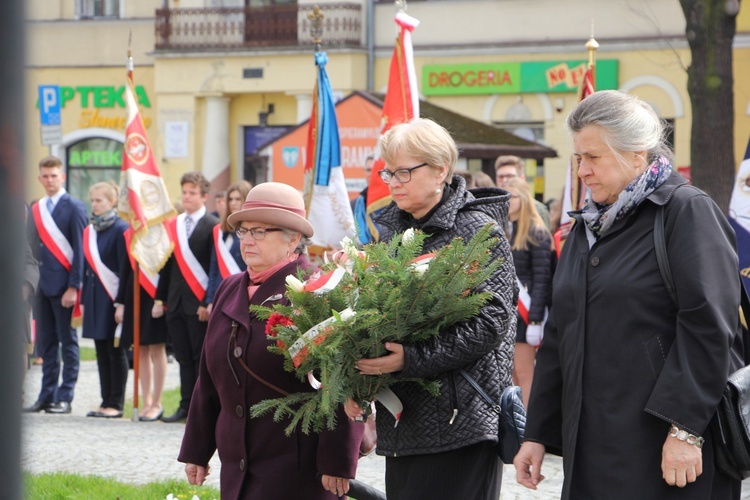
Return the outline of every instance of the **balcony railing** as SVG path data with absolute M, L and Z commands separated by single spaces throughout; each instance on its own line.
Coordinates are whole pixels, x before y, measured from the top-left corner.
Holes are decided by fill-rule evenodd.
M 296 5 L 285 4 L 268 6 L 253 6 L 233 8 L 185 8 L 156 10 L 156 50 L 194 50 L 298 46 L 303 45 L 312 45 L 308 15 L 313 9 L 313 4 Z M 324 14 L 322 38 L 325 46 L 363 46 L 361 5 L 349 3 L 331 3 L 327 4 L 317 4 Z

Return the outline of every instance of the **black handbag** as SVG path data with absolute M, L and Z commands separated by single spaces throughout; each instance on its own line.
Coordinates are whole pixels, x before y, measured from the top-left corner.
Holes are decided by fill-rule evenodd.
M 738 370 L 729 376 L 726 387 L 710 425 L 710 429 L 714 442 L 715 466 L 730 477 L 740 480 L 750 477 L 750 365 Z M 660 206 L 657 210 L 654 227 L 655 252 L 660 273 L 672 301 L 677 305 L 677 299 L 667 254 L 664 232 L 664 207 Z M 747 325 L 747 315 L 750 311 L 750 301 L 741 281 L 741 300 L 742 310 Z
M 471 376 L 464 370 L 460 368 L 459 372 L 479 394 L 499 415 L 498 443 L 496 447 L 497 454 L 504 464 L 512 464 L 513 459 L 518 452 L 523 440 L 526 422 L 526 411 L 522 401 L 521 388 L 517 386 L 508 386 L 501 395 L 499 402 L 495 403 Z

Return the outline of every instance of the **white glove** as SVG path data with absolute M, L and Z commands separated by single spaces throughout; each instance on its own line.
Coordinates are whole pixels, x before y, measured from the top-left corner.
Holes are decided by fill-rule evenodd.
M 542 340 L 543 334 L 543 326 L 540 324 L 528 324 L 526 330 L 526 343 L 535 347 L 539 346 Z

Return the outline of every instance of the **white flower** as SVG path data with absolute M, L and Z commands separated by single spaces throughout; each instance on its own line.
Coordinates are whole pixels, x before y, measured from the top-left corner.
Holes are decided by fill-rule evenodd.
M 408 228 L 403 234 L 402 239 L 402 243 L 407 244 L 411 242 L 414 238 L 414 229 L 412 228 Z
M 358 254 L 358 249 L 356 244 L 348 237 L 344 237 L 341 241 L 341 246 L 344 252 L 351 258 L 356 258 Z
M 429 267 L 429 262 L 426 262 L 421 264 L 413 266 L 413 268 L 414 272 L 418 274 L 420 277 L 423 276 Z
M 286 284 L 292 291 L 296 292 L 300 292 L 304 291 L 304 283 L 303 283 L 293 275 L 288 275 L 286 278 Z

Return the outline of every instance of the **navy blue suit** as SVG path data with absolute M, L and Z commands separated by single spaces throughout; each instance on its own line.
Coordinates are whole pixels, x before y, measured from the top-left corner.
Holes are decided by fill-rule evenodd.
M 83 337 L 94 339 L 97 356 L 98 369 L 100 378 L 101 407 L 123 410 L 124 400 L 128 371 L 128 363 L 125 345 L 114 346 L 114 335 L 116 327 L 114 301 L 86 259 L 81 302 L 84 306 L 83 323 Z M 97 233 L 97 245 L 102 263 L 119 277 L 121 262 L 128 257 L 123 233 L 128 229 L 128 224 L 119 218 L 111 226 Z
M 223 279 L 219 267 L 216 252 L 211 253 L 211 260 L 209 276 L 209 280 L 206 297 L 206 303 L 210 304 L 212 303 L 216 292 Z M 231 233 L 234 237 L 229 251 L 237 264 L 242 271 L 246 270 L 246 265 L 242 257 L 241 251 L 240 240 L 234 233 Z M 221 231 L 222 245 L 227 237 L 228 233 Z
M 81 290 L 84 259 L 82 245 L 82 233 L 87 223 L 85 204 L 65 193 L 56 204 L 51 215 L 60 230 L 72 247 L 74 256 L 70 272 L 63 267 L 41 240 L 32 217 L 27 220 L 27 236 L 35 258 L 39 261 L 40 283 L 35 299 L 34 312 L 36 323 L 38 353 L 43 357 L 43 377 L 38 401 L 45 403 L 72 402 L 79 369 L 79 352 L 77 334 L 71 326 L 72 308 L 64 308 L 61 303 L 62 294 L 70 287 Z M 62 349 L 63 368 L 61 385 L 59 381 L 61 368 L 60 349 Z

